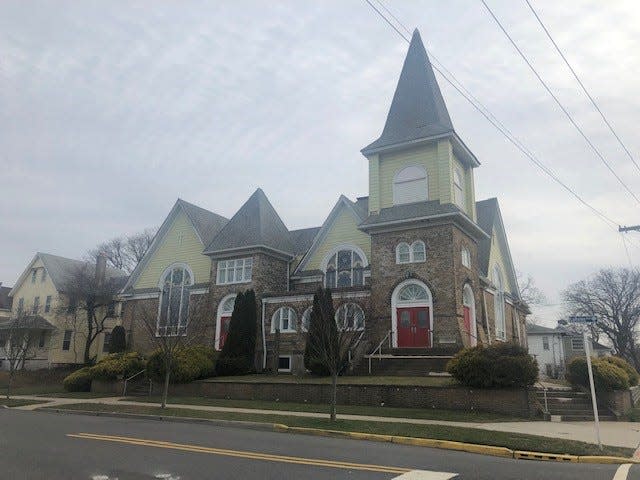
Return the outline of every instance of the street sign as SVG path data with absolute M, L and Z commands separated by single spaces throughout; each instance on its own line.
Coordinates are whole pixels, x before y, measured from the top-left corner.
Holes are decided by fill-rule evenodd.
M 570 316 L 568 320 L 569 320 L 569 323 L 586 324 L 593 324 L 597 323 L 596 317 L 594 316 Z

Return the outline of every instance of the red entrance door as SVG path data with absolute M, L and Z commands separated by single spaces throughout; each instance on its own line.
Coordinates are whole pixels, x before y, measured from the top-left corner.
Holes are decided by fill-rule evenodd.
M 220 351 L 222 349 L 228 335 L 230 321 L 232 317 L 221 317 L 220 321 L 221 323 L 220 328 L 219 347 Z
M 411 307 L 407 308 L 397 308 L 397 331 L 398 347 L 431 347 L 431 337 L 429 311 L 429 307 Z

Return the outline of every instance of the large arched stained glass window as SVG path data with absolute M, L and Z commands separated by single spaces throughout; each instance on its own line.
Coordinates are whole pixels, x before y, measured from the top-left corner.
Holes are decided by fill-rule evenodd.
M 329 288 L 359 286 L 364 285 L 364 261 L 360 254 L 354 250 L 345 248 L 337 251 L 328 260 L 325 272 L 325 286 Z
M 157 322 L 156 335 L 161 336 L 169 336 L 182 335 L 186 334 L 186 329 L 188 321 L 189 297 L 190 288 L 193 284 L 193 278 L 191 273 L 186 265 L 174 265 L 166 269 L 162 277 L 160 285 L 161 289 L 159 302 L 160 306 Z
M 365 326 L 365 314 L 361 307 L 355 303 L 347 303 L 342 305 L 336 310 L 335 317 L 338 328 L 342 330 L 363 330 Z

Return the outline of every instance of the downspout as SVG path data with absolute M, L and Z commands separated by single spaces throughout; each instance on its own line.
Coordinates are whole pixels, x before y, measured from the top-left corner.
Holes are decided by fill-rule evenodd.
M 486 290 L 483 289 L 482 293 L 483 305 L 483 315 L 484 317 L 487 330 L 487 336 L 488 344 L 491 345 L 491 337 L 488 319 L 487 309 L 486 298 Z
M 264 299 L 261 299 L 262 305 L 262 314 L 261 318 L 262 334 L 263 354 L 263 358 L 262 367 L 264 371 L 266 368 L 267 357 L 266 344 L 265 320 L 265 307 L 266 307 Z

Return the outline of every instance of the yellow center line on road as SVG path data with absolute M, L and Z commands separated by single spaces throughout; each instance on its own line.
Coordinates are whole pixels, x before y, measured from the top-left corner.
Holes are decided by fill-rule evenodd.
M 355 463 L 279 455 L 255 452 L 224 449 L 193 445 L 129 437 L 84 433 L 67 434 L 68 437 L 112 442 L 126 444 L 201 453 L 276 462 L 355 470 L 360 470 L 385 473 L 403 474 L 408 472 L 412 469 L 398 467 Z

